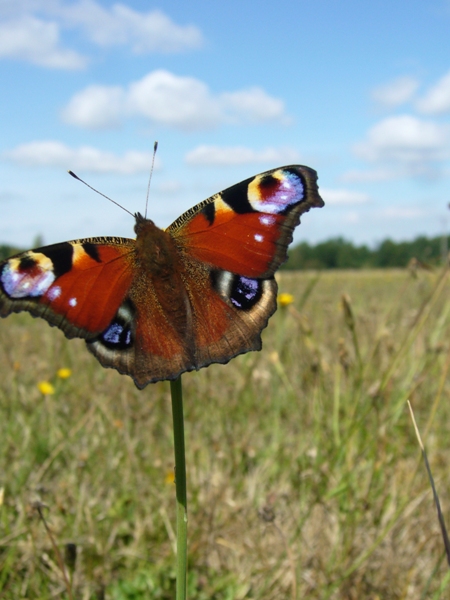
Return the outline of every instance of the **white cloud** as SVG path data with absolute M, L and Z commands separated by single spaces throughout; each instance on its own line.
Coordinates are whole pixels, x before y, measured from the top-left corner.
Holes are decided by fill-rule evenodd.
M 450 72 L 449 72 L 441 78 L 425 95 L 425 96 L 418 100 L 415 107 L 422 113 L 432 115 L 441 115 L 450 113 Z
M 45 21 L 31 16 L 24 16 L 18 19 L 0 22 L 0 58 L 8 58 L 24 60 L 40 66 L 61 69 L 80 69 L 86 65 L 86 59 L 74 51 L 65 49 L 60 46 L 59 33 L 59 25 L 54 22 Z
M 157 70 L 148 74 L 141 79 L 130 83 L 126 89 L 115 86 L 91 86 L 77 93 L 65 108 L 62 114 L 65 121 L 71 124 L 90 129 L 113 127 L 126 117 L 137 116 L 146 118 L 154 123 L 187 131 L 210 129 L 225 123 L 241 124 L 272 121 L 285 123 L 287 119 L 282 100 L 269 96 L 263 89 L 253 88 L 213 95 L 206 83 L 192 77 L 178 76 L 166 70 Z
M 221 99 L 224 109 L 237 117 L 250 122 L 263 122 L 269 120 L 277 120 L 289 122 L 285 114 L 283 101 L 277 98 L 270 97 L 264 90 L 258 87 L 249 88 L 230 93 L 225 93 L 221 95 Z
M 79 26 L 91 41 L 101 46 L 130 45 L 135 53 L 159 52 L 168 53 L 177 52 L 200 47 L 203 43 L 203 38 L 199 29 L 192 25 L 179 25 L 174 22 L 160 10 L 153 10 L 146 12 L 139 12 L 121 3 L 117 3 L 107 8 L 92 0 L 81 0 L 73 4 L 61 2 L 55 11 L 69 27 Z
M 290 148 L 268 148 L 258 151 L 243 147 L 225 147 L 202 145 L 189 152 L 185 157 L 185 162 L 190 165 L 195 166 L 225 166 L 260 163 L 270 163 L 276 165 L 297 163 L 299 160 L 299 156 L 298 152 Z
M 1 156 L 4 160 L 8 160 L 27 167 L 52 167 L 98 173 L 113 173 L 124 175 L 149 172 L 153 157 L 152 153 L 132 151 L 127 152 L 121 156 L 109 152 L 105 152 L 89 146 L 83 146 L 75 149 L 56 141 L 36 141 L 21 145 L 12 150 L 3 152 Z
M 320 187 L 320 193 L 324 200 L 326 205 L 352 205 L 365 203 L 369 201 L 369 197 L 367 194 L 355 191 L 342 189 L 329 189 Z
M 385 163 L 392 167 L 392 163 L 397 163 L 402 166 L 417 174 L 426 174 L 433 165 L 449 157 L 450 130 L 448 125 L 438 124 L 432 121 L 422 120 L 410 115 L 402 115 L 384 119 L 370 129 L 364 142 L 357 144 L 354 148 L 356 155 L 363 159 L 373 162 Z
M 416 91 L 420 83 L 414 78 L 409 76 L 402 76 L 404 77 L 399 77 L 384 85 L 379 86 L 372 91 L 372 98 L 379 104 L 388 108 L 393 108 L 406 102 L 412 98 Z
M 73 125 L 80 125 L 86 128 L 94 130 L 115 128 L 119 126 L 124 105 L 125 95 L 123 89 L 119 86 L 109 86 L 91 85 L 73 96 L 69 103 L 63 110 L 61 114 L 64 121 Z
M 209 90 L 206 84 L 192 77 L 181 77 L 164 70 L 157 70 L 130 84 L 127 94 L 127 108 L 130 113 L 146 117 L 152 121 L 160 124 L 188 130 L 204 129 L 217 125 L 222 118 L 219 104 Z
M 80 0 L 73 2 L 62 0 L 1 0 L 0 5 L 0 58 L 11 57 L 49 68 L 74 69 L 83 68 L 88 60 L 75 51 L 65 48 L 60 39 L 62 32 L 73 30 L 80 33 L 92 43 L 100 47 L 129 46 L 134 53 L 139 54 L 154 52 L 173 53 L 201 47 L 203 43 L 203 37 L 200 30 L 193 25 L 178 25 L 160 10 L 138 11 L 124 4 L 118 3 L 105 7 L 93 0 Z

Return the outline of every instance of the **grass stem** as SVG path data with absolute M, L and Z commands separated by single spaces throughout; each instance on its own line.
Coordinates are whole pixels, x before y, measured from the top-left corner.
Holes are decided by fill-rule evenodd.
M 183 403 L 181 376 L 174 381 L 170 381 L 171 389 L 174 441 L 175 465 L 176 500 L 177 504 L 176 514 L 177 526 L 177 558 L 176 581 L 176 600 L 186 600 L 187 562 L 187 502 L 186 479 Z

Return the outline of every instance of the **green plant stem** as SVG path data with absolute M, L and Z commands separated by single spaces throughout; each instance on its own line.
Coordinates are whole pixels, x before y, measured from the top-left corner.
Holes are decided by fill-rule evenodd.
M 187 560 L 187 503 L 186 478 L 184 427 L 182 390 L 181 376 L 174 381 L 170 381 L 171 389 L 174 441 L 175 463 L 175 476 L 177 508 L 176 512 L 177 518 L 177 558 L 176 581 L 176 600 L 186 600 Z

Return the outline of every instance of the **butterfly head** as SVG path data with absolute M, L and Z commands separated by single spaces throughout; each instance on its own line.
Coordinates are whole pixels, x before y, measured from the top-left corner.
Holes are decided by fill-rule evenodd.
M 136 221 L 135 223 L 134 230 L 137 236 L 139 236 L 144 230 L 150 226 L 156 227 L 153 221 L 144 217 L 141 213 L 137 212 L 134 216 Z
M 177 261 L 179 258 L 179 254 L 176 249 L 174 241 L 171 235 L 166 231 L 157 227 L 153 221 L 144 217 L 141 213 L 136 213 L 135 217 L 136 219 L 134 230 L 136 234 L 135 253 L 135 258 L 143 270 L 155 277 L 159 276 L 164 272 L 170 272 L 177 268 Z

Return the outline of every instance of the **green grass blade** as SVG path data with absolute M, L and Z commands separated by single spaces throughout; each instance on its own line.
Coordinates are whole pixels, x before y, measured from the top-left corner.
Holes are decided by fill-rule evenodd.
M 184 428 L 183 405 L 181 376 L 174 381 L 170 381 L 171 389 L 173 424 L 174 443 L 175 459 L 175 476 L 177 511 L 176 509 L 177 521 L 177 561 L 176 600 L 186 600 L 187 562 L 187 502 L 186 479 L 185 451 Z

